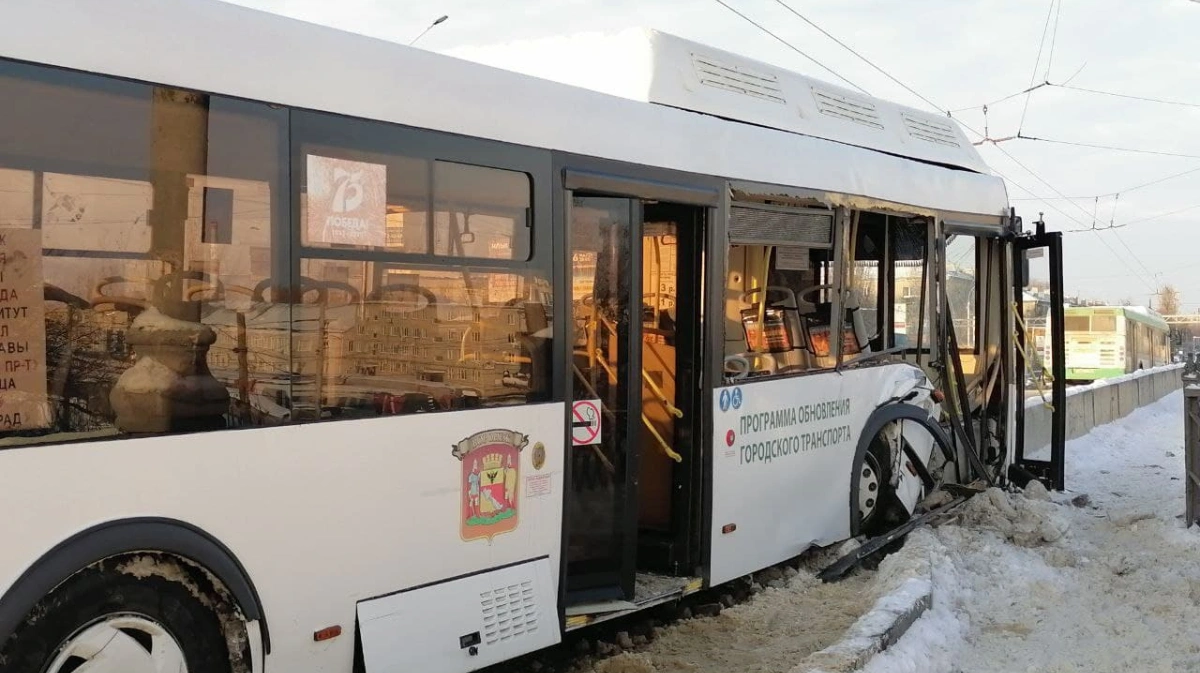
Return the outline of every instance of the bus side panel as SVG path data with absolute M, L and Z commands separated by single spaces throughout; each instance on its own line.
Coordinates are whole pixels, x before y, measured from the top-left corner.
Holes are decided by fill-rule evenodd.
M 70 535 L 102 522 L 148 516 L 172 518 L 197 526 L 225 544 L 241 561 L 260 593 L 271 634 L 272 652 L 266 658 L 266 673 L 305 671 L 350 673 L 353 657 L 356 603 L 389 593 L 544 557 L 550 569 L 537 593 L 550 603 L 537 608 L 555 611 L 562 518 L 565 407 L 558 403 L 302 424 L 279 427 L 42 446 L 0 451 L 0 492 L 12 506 L 37 504 L 37 515 L 7 517 L 0 527 L 6 550 L 0 557 L 0 595 L 37 559 Z M 314 631 L 338 624 L 344 635 L 317 643 Z M 55 497 L 50 493 L 88 493 L 84 500 Z M 394 639 L 411 643 L 412 634 L 395 632 Z M 473 480 L 476 463 L 484 478 Z
M 908 389 L 913 378 L 924 375 L 909 365 L 891 365 L 736 385 L 714 390 L 713 417 L 713 488 L 710 585 L 719 584 L 797 556 L 813 545 L 827 545 L 850 536 L 849 495 L 855 453 L 863 428 L 871 414 L 899 388 Z
M 539 559 L 360 603 L 358 610 L 364 666 L 367 673 L 394 671 L 438 671 L 463 673 L 502 662 L 534 650 L 555 645 L 561 640 L 555 595 L 551 580 L 551 563 L 544 557 Z

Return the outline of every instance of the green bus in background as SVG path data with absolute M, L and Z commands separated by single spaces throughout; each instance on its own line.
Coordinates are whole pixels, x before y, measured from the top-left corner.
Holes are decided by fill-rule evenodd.
M 1171 360 L 1170 327 L 1161 315 L 1149 308 L 1128 306 L 1082 306 L 1064 308 L 1064 320 L 1066 367 L 1066 378 L 1069 383 L 1083 383 L 1118 376 L 1139 370 L 1168 364 Z M 1043 354 L 1049 361 L 1049 352 Z

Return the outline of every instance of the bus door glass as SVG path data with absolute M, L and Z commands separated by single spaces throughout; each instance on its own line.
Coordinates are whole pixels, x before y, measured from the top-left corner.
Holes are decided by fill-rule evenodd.
M 570 480 L 566 506 L 566 601 L 573 605 L 643 600 L 636 590 L 638 572 L 685 576 L 695 566 L 703 464 L 693 446 L 702 429 L 698 413 L 699 364 L 702 359 L 700 320 L 705 211 L 701 206 L 573 192 L 569 204 L 572 315 Z
M 1017 382 L 1024 382 L 1023 393 L 1016 397 L 1015 457 L 1012 475 L 1019 485 L 1031 476 L 1043 482 L 1049 489 L 1060 490 L 1064 489 L 1066 377 L 1061 239 L 1061 233 L 1045 231 L 1040 222 L 1037 233 L 1017 240 L 1014 246 L 1015 273 L 1014 278 L 1016 366 Z
M 639 369 L 640 351 L 632 347 L 639 339 L 640 323 L 634 297 L 640 296 L 640 276 L 634 273 L 638 252 L 634 235 L 640 207 L 635 199 L 577 195 L 572 198 L 569 212 L 572 313 L 572 400 L 571 415 L 572 445 L 569 449 L 570 488 L 566 505 L 567 592 L 593 601 L 625 598 L 631 590 L 634 541 L 630 539 L 636 499 L 635 484 L 637 453 L 630 450 L 640 389 L 630 375 Z

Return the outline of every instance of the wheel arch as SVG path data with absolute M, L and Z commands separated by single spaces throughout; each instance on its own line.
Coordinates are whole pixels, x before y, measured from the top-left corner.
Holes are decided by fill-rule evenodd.
M 927 411 L 914 405 L 906 403 L 893 403 L 875 410 L 865 424 L 859 438 L 852 463 L 854 472 L 858 470 L 873 440 L 889 423 L 899 420 L 916 422 L 930 432 L 938 446 L 949 459 L 954 458 L 949 439 L 943 429 L 931 419 Z M 858 480 L 852 478 L 850 485 L 850 538 L 860 535 L 860 523 L 856 515 L 858 499 Z
M 265 614 L 256 587 L 236 555 L 217 538 L 199 527 L 175 519 L 152 517 L 140 517 L 105 522 L 79 532 L 56 545 L 31 564 L 0 597 L 0 643 L 6 642 L 40 601 L 80 571 L 104 559 L 124 554 L 143 552 L 159 552 L 175 555 L 202 567 L 223 583 L 248 621 L 258 621 L 264 655 L 270 652 L 270 641 Z

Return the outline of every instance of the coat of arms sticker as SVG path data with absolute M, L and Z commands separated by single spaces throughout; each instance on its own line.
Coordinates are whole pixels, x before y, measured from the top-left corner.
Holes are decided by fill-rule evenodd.
M 521 451 L 528 443 L 528 436 L 519 432 L 503 429 L 492 429 L 475 433 L 453 446 L 452 455 L 462 462 L 462 481 L 460 535 L 465 542 L 484 538 L 490 542 L 495 536 L 512 531 L 519 525 L 519 479 Z

